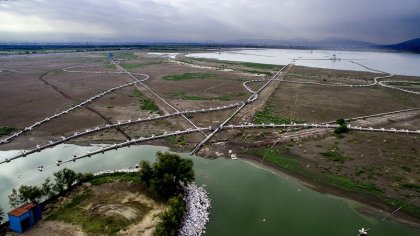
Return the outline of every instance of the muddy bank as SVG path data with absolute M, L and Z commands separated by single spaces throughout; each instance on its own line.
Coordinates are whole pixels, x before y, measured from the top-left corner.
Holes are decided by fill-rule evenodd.
M 258 168 L 262 168 L 282 177 L 289 178 L 293 179 L 311 189 L 320 193 L 340 197 L 347 199 L 353 200 L 367 206 L 359 209 L 358 210 L 359 213 L 369 215 L 374 215 L 384 217 L 388 216 L 392 212 L 396 209 L 378 201 L 378 199 L 364 195 L 354 192 L 350 192 L 326 185 L 322 184 L 314 179 L 307 178 L 289 171 L 274 164 L 267 162 L 261 161 L 261 158 L 249 155 L 241 155 L 241 159 L 245 160 Z M 390 217 L 392 219 L 398 222 L 420 230 L 420 219 L 410 216 L 400 211 Z

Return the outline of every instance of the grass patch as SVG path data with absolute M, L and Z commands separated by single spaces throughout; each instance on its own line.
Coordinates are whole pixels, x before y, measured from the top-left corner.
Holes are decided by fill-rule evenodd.
M 331 161 L 336 162 L 343 163 L 348 160 L 351 160 L 352 158 L 344 156 L 340 153 L 336 151 L 329 151 L 327 152 L 321 152 L 320 154 L 327 159 Z
M 142 68 L 148 65 L 155 65 L 163 63 L 160 61 L 151 61 L 153 62 L 142 63 L 144 64 L 138 63 L 122 63 L 119 65 L 126 69 L 131 69 Z
M 299 160 L 292 158 L 284 156 L 279 149 L 265 148 L 261 148 L 259 149 L 254 149 L 251 153 L 256 155 L 262 158 L 266 161 L 273 164 L 285 169 L 291 172 L 311 179 L 315 179 L 320 182 L 329 185 L 342 189 L 352 191 L 359 192 L 367 194 L 372 195 L 379 198 L 383 196 L 383 191 L 372 184 L 364 183 L 358 183 L 351 180 L 347 177 L 321 173 L 314 173 L 309 171 L 300 164 Z
M 241 92 L 234 94 L 225 95 L 209 97 L 193 95 L 188 94 L 184 91 L 179 91 L 181 92 L 175 92 L 171 94 L 171 98 L 175 99 L 190 100 L 194 101 L 205 100 L 212 100 L 225 101 L 229 101 L 235 98 L 243 97 L 247 94 L 243 92 Z
M 288 170 L 295 172 L 302 172 L 302 168 L 298 160 L 282 156 L 277 153 L 267 149 L 266 148 L 263 152 L 263 156 L 264 160 L 282 167 Z
M 415 217 L 420 218 L 420 207 L 415 206 L 411 204 L 409 205 L 405 205 L 410 201 L 401 200 L 397 199 L 383 198 L 381 200 L 385 202 L 385 203 L 394 207 L 397 208 L 401 206 L 403 206 L 404 207 L 400 210 Z
M 265 71 L 253 70 L 242 70 L 242 71 L 253 74 L 263 74 L 267 76 L 272 76 L 273 74 L 274 73 Z
M 171 94 L 171 98 L 177 99 L 190 100 L 209 100 L 208 98 L 201 96 L 190 95 L 188 94 L 184 91 L 179 91 L 181 92 L 175 92 Z
M 190 60 L 180 60 L 189 63 L 191 63 L 191 61 L 197 61 L 215 63 L 222 64 L 222 67 L 231 66 L 240 66 L 261 70 L 274 70 L 278 71 L 279 70 L 284 66 L 280 65 L 266 64 L 247 62 L 236 62 L 224 60 L 211 59 L 207 58 L 187 58 Z M 262 73 L 261 71 L 250 71 L 248 72 L 255 73 Z M 268 73 L 263 73 L 265 74 L 267 74 Z
M 0 136 L 7 135 L 15 131 L 17 131 L 17 129 L 15 128 L 10 127 L 6 126 L 2 126 L 1 128 L 0 126 Z
M 166 140 L 171 144 L 175 144 L 176 140 L 176 136 L 169 136 L 165 138 L 167 139 Z
M 153 100 L 146 98 L 144 98 L 140 100 L 140 107 L 142 110 L 146 110 L 150 112 L 159 112 L 160 110 L 159 108 Z
M 131 69 L 142 68 L 146 65 L 143 64 L 133 63 L 122 63 L 119 65 L 126 69 Z
M 162 113 L 161 112 L 159 108 L 154 101 L 148 98 L 144 97 L 144 96 L 141 92 L 137 90 L 133 90 L 131 97 L 137 97 L 138 99 L 140 109 L 149 111 L 150 112 Z
M 186 141 L 184 137 L 185 136 L 170 136 L 165 139 L 172 145 L 183 146 L 187 145 L 186 144 Z
M 400 186 L 403 188 L 410 189 L 415 191 L 420 192 L 420 185 L 419 185 L 412 183 L 402 183 Z
M 266 161 L 273 164 L 283 168 L 294 173 L 298 173 L 300 174 L 307 175 L 298 160 L 281 155 L 279 149 L 271 148 L 257 148 L 259 149 L 254 149 L 249 151 L 248 153 L 251 154 L 256 155 L 262 158 Z
M 143 94 L 139 91 L 136 89 L 135 88 L 132 92 L 131 97 L 143 97 Z
M 380 197 L 383 193 L 383 191 L 375 186 L 376 185 L 365 183 L 358 183 L 351 180 L 346 177 L 327 174 L 322 174 L 318 176 L 318 180 L 325 183 L 329 184 L 335 187 L 351 191 L 354 191 L 364 193 L 375 196 Z
M 45 220 L 51 220 L 62 221 L 81 226 L 84 232 L 91 234 L 110 235 L 114 235 L 120 231 L 126 229 L 130 224 L 134 223 L 134 220 L 127 220 L 126 218 L 119 216 L 108 216 L 103 214 L 97 213 L 84 209 L 84 206 L 88 205 L 89 201 L 95 197 L 91 190 L 85 190 L 84 192 L 74 197 L 69 203 L 58 209 L 54 210 Z M 130 206 L 134 207 L 138 210 L 144 214 L 138 214 L 142 217 L 149 209 L 145 206 L 139 203 L 131 203 Z M 136 221 L 140 219 L 136 219 Z
M 108 63 L 104 65 L 105 68 L 112 69 L 116 69 L 116 66 L 115 65 L 111 63 Z
M 253 123 L 262 124 L 267 124 L 271 123 L 278 124 L 289 124 L 294 123 L 292 122 L 298 123 L 298 121 L 287 117 L 283 117 L 275 115 L 274 113 L 274 109 L 268 103 L 264 109 L 256 114 L 253 120 L 255 122 Z
M 401 170 L 402 169 L 408 172 L 411 172 L 413 170 L 409 167 L 405 166 L 401 166 Z
M 162 79 L 167 80 L 176 81 L 185 80 L 189 80 L 206 79 L 216 79 L 218 78 L 217 75 L 210 73 L 199 73 L 195 72 L 197 73 L 185 73 L 181 74 L 164 76 Z
M 242 62 L 238 64 L 247 67 L 263 70 L 280 70 L 283 66 L 276 65 L 270 64 L 251 63 L 249 63 L 251 62 Z
M 89 182 L 93 185 L 97 186 L 117 181 L 124 182 L 131 182 L 138 183 L 140 182 L 139 177 L 137 173 L 114 173 L 110 174 L 103 175 L 94 178 Z

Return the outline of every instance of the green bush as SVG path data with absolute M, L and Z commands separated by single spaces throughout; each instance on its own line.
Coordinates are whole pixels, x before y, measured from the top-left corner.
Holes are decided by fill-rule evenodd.
M 68 189 L 75 183 L 79 180 L 81 176 L 76 173 L 72 170 L 65 168 L 53 174 L 55 177 L 55 183 L 52 188 L 53 188 L 53 190 L 59 193 L 65 191 L 63 190 Z
M 16 128 L 12 128 L 7 126 L 2 126 L 4 127 L 0 127 L 0 136 L 7 135 L 15 131 L 17 131 L 17 129 Z
M 0 223 L 3 221 L 4 217 L 4 212 L 2 208 L 0 208 Z
M 140 107 L 142 110 L 146 110 L 152 112 L 158 112 L 160 111 L 159 108 L 153 100 L 146 98 L 144 98 L 139 100 L 140 104 Z
M 185 73 L 181 74 L 164 76 L 163 79 L 166 80 L 178 81 L 181 80 L 186 80 L 205 79 L 217 79 L 217 75 L 210 73 L 200 73 L 197 72 L 193 73 Z
M 13 207 L 17 207 L 22 204 L 26 202 L 39 203 L 41 200 L 49 198 L 64 191 L 65 189 L 69 189 L 75 183 L 88 181 L 93 178 L 93 174 L 89 173 L 84 174 L 82 173 L 77 173 L 69 169 L 65 168 L 53 174 L 55 177 L 55 182 L 56 183 L 52 184 L 50 178 L 45 179 L 41 186 L 30 186 L 22 185 L 17 189 L 13 188 L 11 193 L 8 195 L 10 205 Z
M 331 161 L 342 163 L 343 163 L 347 160 L 349 160 L 353 159 L 342 155 L 341 153 L 334 151 L 329 151 L 327 152 L 321 152 L 320 154 L 327 159 Z
M 253 120 L 254 120 L 255 123 L 259 124 L 263 124 L 263 123 L 267 124 L 271 123 L 278 124 L 290 124 L 294 122 L 296 122 L 297 124 L 298 121 L 288 117 L 284 117 L 274 114 L 274 109 L 270 106 L 272 105 L 267 105 L 263 110 L 257 113 Z
M 178 194 L 183 190 L 182 186 L 194 180 L 193 163 L 191 159 L 182 159 L 179 155 L 171 153 L 166 153 L 158 152 L 156 162 L 152 165 L 147 161 L 142 161 L 140 164 L 141 169 L 139 173 L 140 177 L 140 181 L 157 193 L 159 196 L 167 199 Z
M 181 195 L 176 196 L 169 199 L 169 209 L 161 214 L 160 217 L 161 221 L 157 226 L 154 235 L 159 236 L 175 236 L 177 235 L 179 226 L 181 225 L 184 214 L 186 211 L 186 206 L 184 201 Z
M 341 134 L 349 132 L 349 130 L 347 126 L 346 121 L 344 119 L 340 118 L 341 119 L 337 119 L 336 124 L 340 125 L 336 128 L 335 127 L 334 133 L 337 134 Z

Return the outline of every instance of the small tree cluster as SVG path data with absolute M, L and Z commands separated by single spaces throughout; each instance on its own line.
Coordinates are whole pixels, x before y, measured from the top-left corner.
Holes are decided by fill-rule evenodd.
M 76 173 L 69 169 L 65 168 L 53 174 L 55 183 L 51 183 L 51 179 L 49 178 L 45 179 L 41 186 L 30 186 L 22 185 L 17 189 L 14 188 L 9 196 L 9 202 L 12 207 L 16 207 L 26 202 L 39 203 L 43 199 L 49 198 L 64 191 L 65 190 L 70 188 L 74 184 L 78 182 L 83 182 L 92 178 L 94 176 L 89 173 L 85 174 L 81 173 Z
M 140 179 L 142 183 L 156 192 L 159 196 L 167 199 L 178 194 L 182 192 L 182 186 L 185 185 L 194 180 L 193 162 L 189 159 L 182 159 L 179 155 L 171 153 L 164 153 L 158 152 L 156 162 L 152 165 L 147 161 L 142 161 L 140 164 Z
M 169 209 L 161 214 L 160 217 L 161 221 L 157 226 L 154 235 L 159 236 L 174 236 L 178 235 L 178 229 L 180 225 L 182 222 L 184 214 L 186 210 L 186 206 L 184 201 L 183 200 L 182 196 L 178 195 L 169 199 Z
M 4 212 L 2 208 L 0 208 L 0 223 L 3 221 L 4 217 Z
M 166 211 L 160 214 L 161 221 L 157 226 L 154 235 L 165 236 L 176 236 L 182 222 L 183 217 L 186 210 L 186 206 L 181 194 L 184 186 L 194 180 L 193 163 L 191 159 L 182 159 L 179 155 L 170 153 L 164 153 L 158 152 L 156 162 L 152 165 L 147 161 L 142 161 L 140 164 L 140 179 L 142 183 L 157 193 L 161 197 L 168 199 L 169 209 Z
M 334 133 L 336 134 L 340 134 L 349 132 L 349 130 L 347 126 L 346 121 L 342 118 L 338 119 L 337 118 L 336 124 L 340 125 L 336 128 L 335 127 Z

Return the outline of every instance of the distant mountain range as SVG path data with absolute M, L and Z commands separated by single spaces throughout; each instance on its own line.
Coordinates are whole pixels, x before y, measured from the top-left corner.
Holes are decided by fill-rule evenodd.
M 381 47 L 385 49 L 395 50 L 404 51 L 408 51 L 420 53 L 420 38 L 415 38 L 417 39 L 414 39 L 399 43 L 398 44 L 388 45 L 379 46 L 381 49 Z
M 324 49 L 338 49 L 342 48 L 344 49 L 371 48 L 377 46 L 376 44 L 361 41 L 342 39 L 329 38 L 331 39 L 319 40 L 319 41 L 300 39 L 288 40 L 290 41 L 282 40 L 232 40 L 224 43 L 231 44 L 240 44 L 238 45 L 245 44 L 243 45 L 251 44 L 266 47 L 274 46 L 274 47 L 297 48 L 301 48 Z
M 289 41 L 281 40 L 234 40 L 225 42 L 226 44 L 247 45 L 253 45 L 263 47 L 270 47 L 293 48 L 316 49 L 351 49 L 355 50 L 360 49 L 360 50 L 367 49 L 393 50 L 398 51 L 404 51 L 415 52 L 420 53 L 420 38 L 410 40 L 396 44 L 387 45 L 383 45 L 366 42 L 362 41 L 330 38 L 330 39 L 315 41 L 309 40 L 297 39 Z
M 0 43 L 0 50 L 44 50 L 63 49 L 86 50 L 104 50 L 125 49 L 129 48 L 136 49 L 163 50 L 202 48 L 233 48 L 242 47 L 275 48 L 313 49 L 353 50 L 387 50 L 420 53 L 420 38 L 410 40 L 396 44 L 388 45 L 381 45 L 367 42 L 352 40 L 330 38 L 330 39 L 315 41 L 312 40 L 298 39 L 288 41 L 284 40 L 245 39 L 239 40 L 233 40 L 221 42 L 213 41 L 179 42 L 128 42 L 124 43 L 112 42 L 107 43 L 101 42 L 78 43 L 74 42 L 64 43 Z

